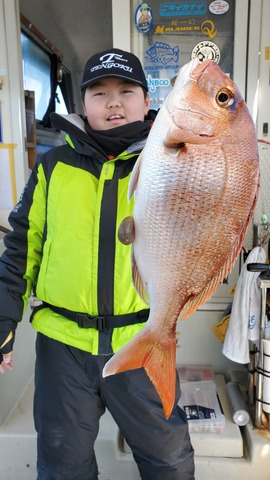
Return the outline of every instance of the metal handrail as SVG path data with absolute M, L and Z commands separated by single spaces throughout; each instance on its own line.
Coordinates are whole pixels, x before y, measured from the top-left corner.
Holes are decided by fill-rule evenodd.
M 11 230 L 1 225 L 0 226 L 0 231 L 4 233 L 7 233 L 11 231 Z

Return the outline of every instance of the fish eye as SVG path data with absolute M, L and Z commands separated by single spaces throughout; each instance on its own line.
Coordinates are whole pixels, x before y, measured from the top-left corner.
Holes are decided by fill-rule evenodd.
M 216 100 L 217 104 L 221 107 L 228 107 L 232 105 L 234 101 L 234 97 L 232 92 L 228 89 L 224 88 L 224 89 L 219 90 L 216 96 Z

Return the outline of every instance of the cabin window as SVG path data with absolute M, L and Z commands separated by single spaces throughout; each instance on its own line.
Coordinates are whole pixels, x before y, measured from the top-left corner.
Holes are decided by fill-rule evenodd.
M 49 104 L 51 93 L 51 64 L 50 57 L 46 51 L 45 51 L 29 37 L 22 32 L 21 35 L 22 57 L 23 73 L 23 82 L 24 90 L 35 91 L 35 112 L 37 121 L 42 121 L 43 118 L 47 110 Z M 68 112 L 59 83 L 56 90 L 55 111 L 58 113 L 65 114 Z

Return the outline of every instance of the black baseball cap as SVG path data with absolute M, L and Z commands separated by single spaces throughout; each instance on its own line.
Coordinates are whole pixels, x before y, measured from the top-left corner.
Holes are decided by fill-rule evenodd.
M 148 91 L 147 81 L 140 61 L 134 54 L 115 48 L 113 48 L 108 50 L 98 53 L 89 58 L 85 66 L 81 87 L 82 92 L 87 87 L 101 79 L 109 77 L 117 77 L 122 78 L 130 82 L 140 85 L 144 90 Z

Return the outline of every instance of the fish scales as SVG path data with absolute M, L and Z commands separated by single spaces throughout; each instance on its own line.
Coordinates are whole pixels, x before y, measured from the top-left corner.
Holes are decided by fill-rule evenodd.
M 206 241 L 210 231 L 207 227 L 214 229 L 215 225 L 212 217 L 216 216 L 213 210 L 213 199 L 210 194 L 210 189 L 216 188 L 217 175 L 211 178 L 208 189 L 209 195 L 205 195 L 201 200 L 201 215 L 199 215 L 196 209 L 197 203 L 200 198 L 198 192 L 204 188 L 205 178 L 204 169 L 199 179 L 197 174 L 197 182 L 190 181 L 189 169 L 183 156 L 183 168 L 179 170 L 179 162 L 176 158 L 176 169 L 170 164 L 170 175 L 166 175 L 166 171 L 154 172 L 154 178 L 152 174 L 153 171 L 150 162 L 145 170 L 150 184 L 152 186 L 155 178 L 155 184 L 158 184 L 158 197 L 160 197 L 160 201 L 156 198 L 157 209 L 153 216 L 152 202 L 148 202 L 148 208 L 144 208 L 147 203 L 144 193 L 140 194 L 140 188 L 144 189 L 145 181 L 138 182 L 137 193 L 138 197 L 142 199 L 141 208 L 138 204 L 138 209 L 142 208 L 144 211 L 144 216 L 140 223 L 140 228 L 147 229 L 147 244 L 155 243 L 158 247 L 153 248 L 153 252 L 158 252 L 163 250 L 162 244 L 167 242 L 169 246 L 170 250 L 166 252 L 166 258 L 168 258 L 171 250 L 176 262 L 175 267 L 175 274 L 178 280 L 179 262 L 184 263 L 183 266 L 190 269 L 193 257 L 196 265 L 197 259 L 195 248 L 197 243 L 201 253 L 201 244 Z M 150 261 L 153 276 L 168 271 L 166 268 L 166 261 L 160 262 L 153 267 Z M 144 271 L 143 267 L 144 257 L 140 255 L 138 259 L 138 269 Z M 175 248 L 184 250 L 179 258 L 175 257 Z M 186 235 L 179 240 L 179 231 L 185 227 Z M 159 235 L 161 224 L 166 233 L 164 237 Z M 213 273 L 208 269 L 204 269 L 211 279 Z M 204 212 L 208 214 L 204 216 L 204 222 L 198 224 L 201 219 Z M 189 259 L 188 263 L 183 262 L 183 254 Z M 181 181 L 181 196 L 179 199 L 179 191 L 178 186 Z M 141 214 L 134 211 L 135 224 L 136 222 L 136 216 Z M 195 165 L 191 164 L 191 171 L 195 171 Z M 170 268 L 169 274 L 172 282 L 172 272 Z M 208 261 L 212 257 L 208 255 L 205 259 Z M 147 278 L 150 278 L 151 272 L 147 272 Z M 171 202 L 172 195 L 177 201 Z M 221 191 L 218 203 L 220 203 L 222 193 Z M 173 208 L 170 216 L 167 212 Z M 197 285 L 199 289 L 199 280 L 196 279 Z M 172 184 L 176 190 L 172 191 Z M 217 216 L 215 223 L 219 222 Z M 178 175 L 180 181 L 176 181 Z M 221 168 L 222 173 L 225 168 Z M 166 179 L 168 187 L 166 189 Z M 138 249 L 142 247 L 138 244 Z M 193 234 L 196 229 L 196 235 Z M 162 222 L 159 220 L 163 217 Z M 156 222 L 153 224 L 152 219 Z M 158 267 L 159 271 L 155 271 Z
M 142 299 L 150 305 L 150 315 L 145 327 L 106 364 L 103 372 L 105 376 L 131 369 L 143 367 L 154 385 L 163 405 L 165 417 L 169 419 L 175 400 L 175 372 L 176 326 L 177 320 L 186 318 L 211 297 L 232 267 L 240 250 L 255 207 L 259 185 L 259 170 L 257 144 L 254 126 L 246 105 L 234 82 L 225 75 L 215 63 L 208 60 L 200 64 L 196 58 L 182 68 L 172 89 L 159 112 L 150 133 L 145 147 L 134 167 L 130 182 L 130 198 L 135 191 L 134 216 L 124 220 L 119 232 L 119 239 L 125 243 L 132 243 L 132 271 L 134 285 Z

